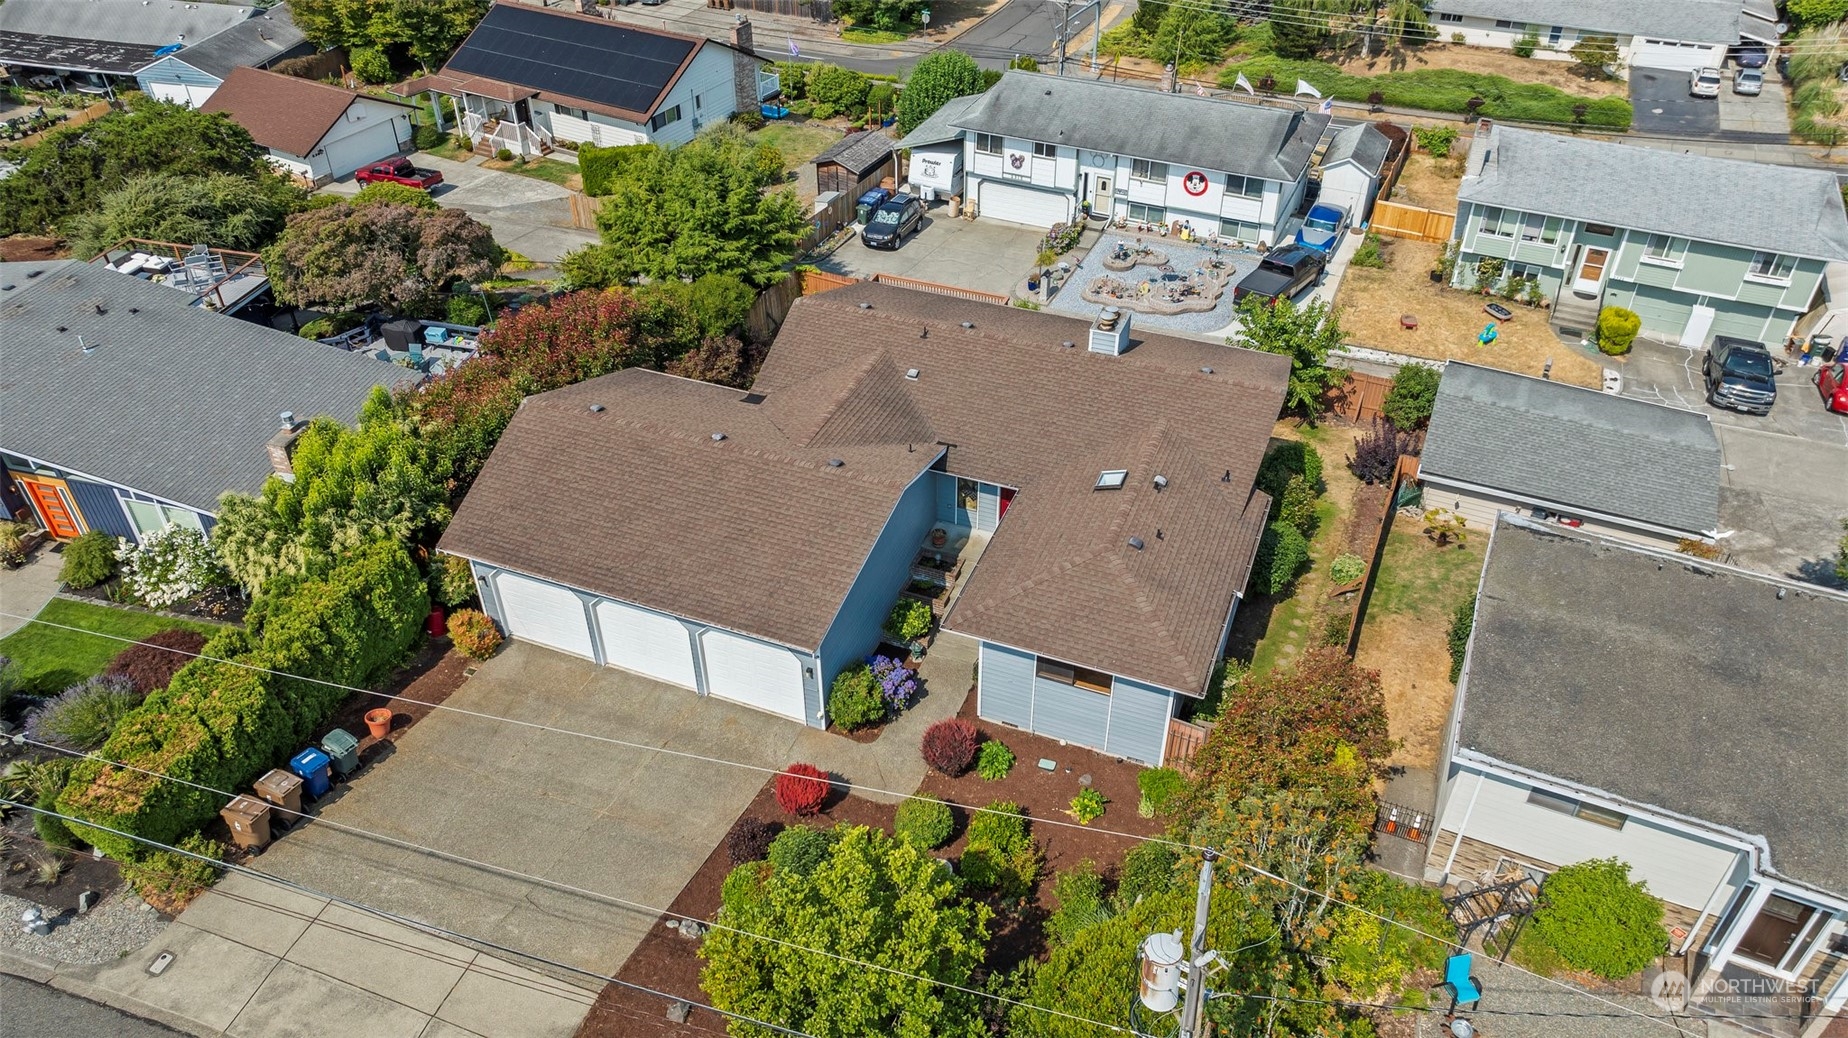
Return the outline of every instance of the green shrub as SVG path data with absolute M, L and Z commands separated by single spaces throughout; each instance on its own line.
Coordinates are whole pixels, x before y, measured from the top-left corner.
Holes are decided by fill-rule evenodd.
M 1587 106 L 1583 124 L 1618 129 L 1629 128 L 1633 109 L 1623 97 L 1596 98 L 1568 93 L 1543 84 L 1518 82 L 1503 76 L 1452 69 L 1424 68 L 1390 72 L 1370 76 L 1348 75 L 1333 65 L 1317 61 L 1293 60 L 1266 56 L 1227 65 L 1220 75 L 1220 86 L 1231 89 L 1241 71 L 1254 83 L 1269 74 L 1280 84 L 1292 84 L 1299 78 L 1310 83 L 1328 97 L 1364 105 L 1371 94 L 1378 92 L 1384 105 L 1442 112 L 1467 113 L 1469 99 L 1482 97 L 1482 117 L 1527 122 L 1571 124 L 1577 121 L 1572 108 L 1581 104 Z
M 930 631 L 933 620 L 932 612 L 928 604 L 915 598 L 901 597 L 894 606 L 886 621 L 886 629 L 904 642 L 909 643 L 925 637 Z
M 496 150 L 494 157 L 497 161 L 504 162 L 511 162 L 514 158 L 514 154 L 511 149 L 502 147 Z
M 1069 807 L 1069 813 L 1083 826 L 1105 814 L 1107 800 L 1095 787 L 1088 787 L 1081 790 L 1072 800 Z
M 187 855 L 168 851 L 153 851 L 140 863 L 124 864 L 122 874 L 143 900 L 168 915 L 176 915 L 219 878 L 221 870 L 215 863 L 223 863 L 224 846 L 198 832 L 179 840 L 177 846 Z
M 1150 818 L 1165 812 L 1174 798 L 1184 791 L 1186 784 L 1185 778 L 1175 769 L 1163 767 L 1144 770 L 1138 776 L 1138 787 L 1140 795 L 1138 813 L 1141 817 Z
M 836 837 L 833 831 L 817 829 L 809 826 L 797 825 L 786 828 L 772 840 L 769 849 L 768 860 L 773 870 L 807 875 L 827 859 Z
M 1383 238 L 1375 232 L 1367 231 L 1361 245 L 1350 259 L 1350 264 L 1355 267 L 1378 269 L 1386 267 Z
M 79 841 L 62 818 L 58 817 L 57 799 L 58 791 L 54 789 L 46 789 L 35 802 L 36 812 L 33 819 L 35 832 L 41 842 L 53 847 L 68 849 L 79 847 Z
M 407 206 L 425 210 L 434 210 L 440 208 L 439 203 L 426 191 L 410 185 L 386 181 L 365 184 L 350 200 L 349 205 L 362 208 L 370 206 L 385 205 Z
M 1276 500 L 1282 497 L 1292 476 L 1301 476 L 1319 493 L 1322 489 L 1323 462 L 1320 454 L 1309 444 L 1299 441 L 1289 441 L 1274 444 L 1262 459 L 1255 486 Z
M 479 327 L 486 324 L 491 319 L 487 306 L 479 297 L 472 295 L 451 295 L 445 301 L 445 322 L 452 324 Z
M 1105 896 L 1105 883 L 1094 862 L 1086 858 L 1070 869 L 1060 871 L 1053 880 L 1053 896 L 1057 906 L 1046 920 L 1045 931 L 1049 944 L 1060 945 L 1068 943 L 1084 930 L 1109 918 L 1112 914 Z
M 1448 157 L 1458 136 L 1458 131 L 1456 127 L 1445 125 L 1436 126 L 1414 126 L 1411 131 L 1417 146 L 1435 158 L 1441 159 Z
M 59 576 L 60 581 L 72 588 L 89 588 L 105 581 L 115 574 L 117 545 L 114 538 L 103 532 L 94 530 L 84 534 L 65 546 Z
M 884 116 L 889 116 L 893 114 L 896 95 L 896 88 L 891 83 L 877 82 L 872 85 L 866 100 L 866 106 L 869 112 Z
M 995 889 L 1003 898 L 1014 899 L 1026 897 L 1038 877 L 1041 861 L 1039 848 L 1030 837 L 1023 811 L 1016 803 L 998 801 L 988 805 L 986 810 L 975 813 L 968 826 L 966 847 L 958 867 L 963 879 L 975 889 Z
M 1268 524 L 1260 542 L 1250 581 L 1251 586 L 1261 593 L 1277 595 L 1287 591 L 1310 560 L 1308 542 L 1294 526 L 1280 520 Z
M 1808 28 L 1830 24 L 1848 18 L 1848 0 L 1787 0 L 1785 10 L 1789 17 L 1801 28 Z
M 232 583 L 220 562 L 214 545 L 198 529 L 172 524 L 142 538 L 139 544 L 120 543 L 118 554 L 123 585 L 141 603 L 155 609 L 164 609 L 188 600 L 210 589 Z
M 1458 606 L 1454 612 L 1447 631 L 1447 642 L 1451 663 L 1449 675 L 1451 682 L 1456 682 L 1460 676 L 1473 626 L 1475 606 L 1474 598 Z
M 381 48 L 362 46 L 349 48 L 348 55 L 354 75 L 366 83 L 375 84 L 392 82 L 396 77 L 389 58 Z
M 831 118 L 837 114 L 837 109 L 833 105 L 818 101 L 811 101 L 810 106 L 810 113 L 814 119 L 823 120 Z
M 809 74 L 807 87 L 808 95 L 819 106 L 826 105 L 851 116 L 864 111 L 872 86 L 871 82 L 863 73 L 837 66 L 824 64 L 817 67 Z
M 1303 475 L 1291 476 L 1285 487 L 1283 495 L 1277 501 L 1277 519 L 1293 527 L 1306 538 L 1312 537 L 1319 524 L 1317 509 L 1319 494 Z
M 1633 975 L 1667 950 L 1668 936 L 1662 925 L 1663 903 L 1648 893 L 1645 883 L 1629 880 L 1629 865 L 1615 858 L 1582 862 L 1561 868 L 1545 880 L 1531 925 L 1537 937 L 1555 949 L 1570 966 L 1613 980 Z
M 444 133 L 434 125 L 425 123 L 416 126 L 413 132 L 413 147 L 418 151 L 429 151 L 441 145 L 445 137 Z
M 1345 586 L 1362 578 L 1366 572 L 1367 564 L 1365 559 L 1352 553 L 1344 553 L 1335 557 L 1330 564 L 1330 575 L 1336 586 Z
M 1532 58 L 1539 45 L 1539 36 L 1531 30 L 1516 39 L 1511 48 L 1515 56 L 1523 58 Z
M 607 147 L 582 144 L 577 152 L 578 162 L 586 194 L 600 196 L 611 194 L 615 181 L 630 162 L 655 150 L 655 145 L 647 144 Z
M 431 599 L 447 607 L 452 608 L 463 605 L 475 597 L 477 589 L 469 560 L 456 555 L 440 554 L 433 557 L 429 579 Z
M 377 541 L 356 550 L 323 577 L 279 576 L 254 604 L 247 618 L 259 649 L 277 670 L 351 686 L 369 686 L 390 672 L 419 641 L 430 609 L 427 582 L 402 546 L 389 541 Z
M 1004 778 L 1010 773 L 1016 762 L 1016 757 L 1009 747 L 997 740 L 990 739 L 980 744 L 976 764 L 976 773 L 985 780 L 996 781 Z
M 765 885 L 774 867 L 770 861 L 752 861 L 739 865 L 731 870 L 722 882 L 720 921 L 737 917 L 748 910 L 747 905 L 761 896 Z
M 1176 849 L 1165 843 L 1149 841 L 1137 844 L 1127 852 L 1121 865 L 1115 898 L 1119 910 L 1132 906 L 1141 898 L 1167 891 L 1176 885 L 1180 858 Z
M 126 677 L 96 676 L 71 686 L 58 695 L 47 700 L 28 717 L 26 728 L 28 737 L 35 741 L 52 743 L 79 750 L 92 750 L 102 745 L 123 716 L 140 704 L 143 696 Z
M 301 337 L 308 339 L 321 339 L 334 337 L 359 326 L 364 323 L 364 316 L 357 313 L 348 312 L 330 315 L 310 321 L 302 325 L 298 332 Z
M 934 798 L 920 797 L 906 800 L 895 812 L 894 834 L 924 850 L 936 849 L 948 842 L 954 829 L 954 816 L 948 804 Z
M 1614 356 L 1624 355 L 1629 352 L 1640 329 L 1641 319 L 1635 312 L 1621 307 L 1607 306 L 1600 311 L 1597 322 L 1597 346 L 1602 353 Z
M 1322 644 L 1331 647 L 1345 647 L 1351 638 L 1353 614 L 1346 612 L 1340 612 L 1327 616 L 1322 633 Z
M 768 120 L 762 113 L 761 109 L 753 108 L 739 111 L 730 116 L 730 120 L 748 131 L 760 130 L 767 124 Z
M 864 663 L 858 663 L 842 671 L 833 682 L 827 708 L 830 719 L 842 730 L 850 731 L 883 721 L 887 715 L 887 706 L 880 693 L 879 687 L 870 667 Z
M 1391 386 L 1381 408 L 1382 414 L 1398 428 L 1410 430 L 1423 427 L 1429 421 L 1442 375 L 1441 369 L 1415 363 L 1406 363 L 1394 373 Z

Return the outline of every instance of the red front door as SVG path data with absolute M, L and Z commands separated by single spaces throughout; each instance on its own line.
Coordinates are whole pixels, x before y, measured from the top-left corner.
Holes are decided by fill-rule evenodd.
M 1015 494 L 1015 490 L 1011 488 L 1002 488 L 1000 492 L 999 509 L 997 518 L 1004 517 Z
M 53 537 L 63 540 L 75 539 L 83 533 L 75 508 L 70 499 L 68 490 L 61 482 L 41 481 L 26 477 L 15 478 L 27 495 L 48 531 Z

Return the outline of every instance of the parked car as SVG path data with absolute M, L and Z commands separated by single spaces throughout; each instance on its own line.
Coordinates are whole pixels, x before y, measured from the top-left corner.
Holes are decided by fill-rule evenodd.
M 1250 295 L 1273 300 L 1293 298 L 1297 293 L 1315 284 L 1324 269 L 1325 259 L 1322 253 L 1304 245 L 1290 244 L 1274 250 L 1264 257 L 1257 268 L 1243 278 L 1234 288 L 1235 303 Z
M 1761 94 L 1764 80 L 1764 75 L 1761 69 L 1745 68 L 1736 69 L 1733 79 L 1732 89 L 1735 94 L 1754 96 Z
M 907 235 L 915 234 L 922 227 L 923 207 L 918 197 L 907 194 L 898 194 L 881 204 L 870 216 L 861 235 L 863 243 L 870 248 L 885 248 L 898 249 Z
M 389 182 L 429 190 L 445 181 L 440 171 L 415 167 L 408 158 L 401 157 L 396 159 L 373 164 L 355 172 L 355 179 L 362 184 Z
M 1761 343 L 1725 335 L 1715 337 L 1703 361 L 1703 373 L 1708 401 L 1711 405 L 1758 415 L 1768 415 L 1774 405 L 1777 392 L 1772 358 L 1767 348 Z
M 1815 383 L 1820 393 L 1825 409 L 1839 414 L 1848 415 L 1848 364 L 1838 360 L 1833 363 L 1823 365 L 1815 377 Z
M 1763 69 L 1770 62 L 1769 48 L 1761 44 L 1751 43 L 1743 43 L 1728 49 L 1728 60 L 1739 69 Z
M 1343 207 L 1325 204 L 1316 204 L 1311 207 L 1303 225 L 1297 232 L 1295 238 L 1296 243 L 1315 250 L 1325 255 L 1332 255 L 1337 249 L 1348 221 L 1348 211 Z
M 1719 96 L 1722 79 L 1721 71 L 1716 68 L 1702 68 L 1691 71 L 1690 94 L 1695 97 L 1715 98 Z

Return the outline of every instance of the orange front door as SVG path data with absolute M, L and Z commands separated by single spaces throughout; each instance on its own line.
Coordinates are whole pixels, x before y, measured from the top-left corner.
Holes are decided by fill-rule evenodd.
M 16 480 L 24 490 L 43 522 L 47 531 L 54 537 L 63 540 L 75 539 L 84 533 L 66 487 L 62 483 L 41 481 L 17 476 Z

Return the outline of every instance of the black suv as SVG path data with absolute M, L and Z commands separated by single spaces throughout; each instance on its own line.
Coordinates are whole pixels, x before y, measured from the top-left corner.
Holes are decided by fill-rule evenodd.
M 1774 405 L 1777 392 L 1771 355 L 1762 343 L 1718 334 L 1714 339 L 1703 362 L 1703 371 L 1708 402 L 1712 405 L 1758 415 L 1768 415 Z
M 923 206 L 917 197 L 907 194 L 897 194 L 882 204 L 869 216 L 862 234 L 863 243 L 870 248 L 898 248 L 906 236 L 920 231 L 923 218 Z

